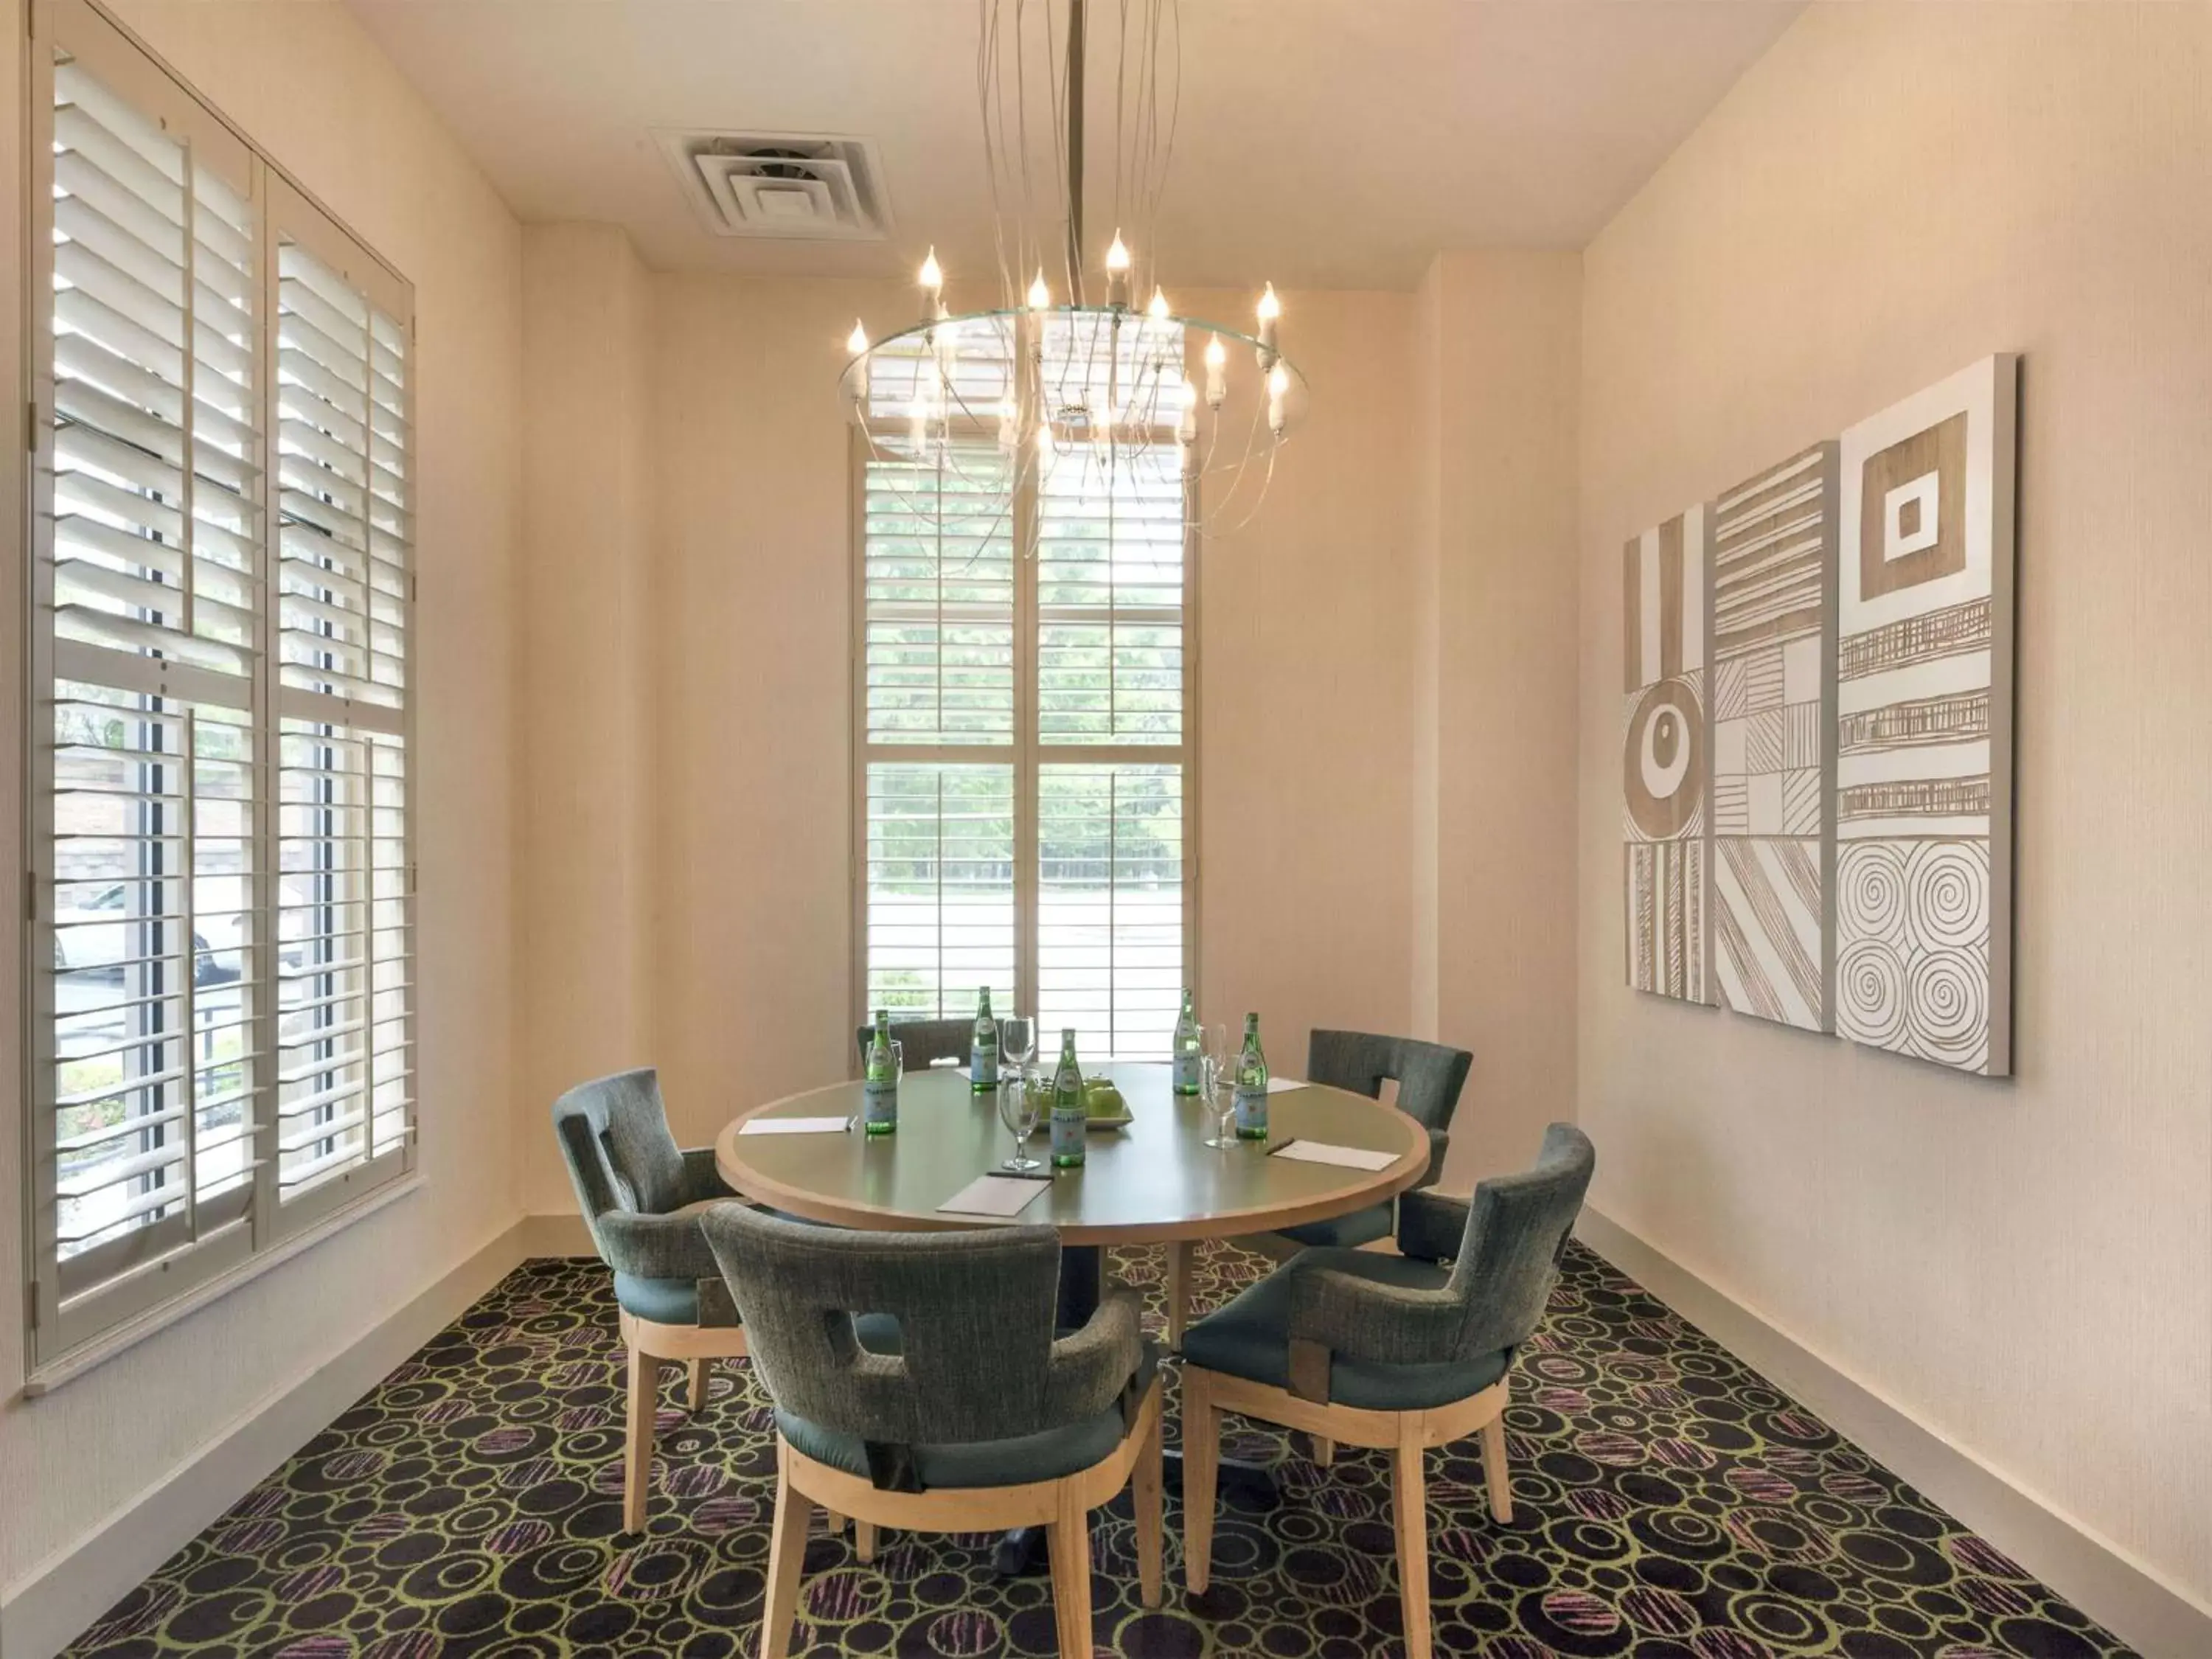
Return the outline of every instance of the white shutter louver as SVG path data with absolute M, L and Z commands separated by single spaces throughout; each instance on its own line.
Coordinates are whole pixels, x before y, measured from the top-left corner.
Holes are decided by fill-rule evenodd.
M 53 0 L 34 58 L 33 276 L 52 297 L 33 343 L 39 414 L 31 670 L 39 712 L 33 751 L 33 1387 L 90 1345 L 404 1170 L 413 1127 L 407 630 L 411 608 L 409 289 L 85 0 Z
M 1188 592 L 1185 457 L 1176 435 L 1184 343 L 1181 328 L 1126 318 L 1121 327 L 1053 315 L 1043 326 L 1041 382 L 1053 443 L 1019 458 L 1000 446 L 1011 330 L 1006 325 L 925 343 L 919 335 L 870 361 L 870 446 L 857 463 L 856 833 L 862 842 L 859 957 L 865 1005 L 934 1016 L 967 1015 L 977 986 L 988 983 L 1000 1012 L 1034 1011 L 1047 1051 L 1072 1026 L 1085 1060 L 1164 1058 L 1188 969 L 1186 684 Z M 1122 437 L 1111 447 L 1090 436 L 1110 405 Z M 1132 423 L 1155 441 L 1129 441 Z
M 407 839 L 408 767 L 404 722 L 411 589 L 407 332 L 349 273 L 280 228 L 276 246 L 280 652 L 275 1065 L 277 1186 L 283 1207 L 347 1185 L 380 1160 L 399 1161 L 412 1128 L 412 873 Z M 293 206 L 279 191 L 280 224 Z

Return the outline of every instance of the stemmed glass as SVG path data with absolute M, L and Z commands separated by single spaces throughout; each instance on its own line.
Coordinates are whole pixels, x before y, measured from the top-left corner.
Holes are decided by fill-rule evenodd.
M 1201 1093 L 1215 1132 L 1201 1142 L 1206 1146 L 1224 1150 L 1235 1145 L 1232 1129 L 1235 1106 L 1232 1085 L 1238 1048 L 1229 1025 L 1217 1023 L 1204 1028 L 1201 1061 Z
M 997 1103 L 1002 1122 L 1014 1139 L 1013 1156 L 1002 1162 L 1001 1168 L 1018 1174 L 1028 1174 L 1043 1168 L 1042 1161 L 1025 1156 L 1024 1148 L 1039 1120 L 1042 1097 L 1030 1073 L 1030 1061 L 1034 1051 L 1035 1027 L 1033 1018 L 1011 1016 L 1001 1022 L 1001 1060 L 1012 1064 L 1011 1074 L 1002 1073 Z
M 1013 1155 L 1002 1162 L 1000 1168 L 1017 1174 L 1032 1173 L 1043 1167 L 1039 1160 L 1024 1155 L 1024 1146 L 1038 1124 L 1042 1094 L 1033 1087 L 1026 1071 L 1018 1070 L 998 1091 L 998 1106 L 1001 1121 L 1013 1138 Z
M 1028 1066 L 1035 1053 L 1036 1021 L 1030 1017 L 1010 1016 L 1000 1021 L 1000 1054 L 1002 1061 L 1011 1062 L 1015 1074 L 1026 1079 Z

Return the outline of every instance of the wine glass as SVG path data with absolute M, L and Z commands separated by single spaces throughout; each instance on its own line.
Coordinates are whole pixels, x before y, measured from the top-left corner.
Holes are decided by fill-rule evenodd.
M 1015 1076 L 1026 1079 L 1029 1064 L 1035 1053 L 1036 1022 L 1032 1017 L 1008 1016 L 1001 1021 L 1000 1053 L 1002 1062 L 1010 1062 Z
M 1230 1027 L 1224 1023 L 1205 1027 L 1201 1060 L 1201 1091 L 1215 1132 L 1201 1142 L 1206 1146 L 1225 1150 L 1233 1146 L 1234 1079 L 1237 1046 Z
M 1018 1174 L 1029 1174 L 1043 1167 L 1039 1160 L 1025 1156 L 1024 1148 L 1039 1120 L 1042 1098 L 1024 1065 L 1017 1065 L 1011 1079 L 1004 1081 L 998 1095 L 1000 1120 L 1014 1139 L 1013 1156 L 1003 1161 L 1000 1168 Z

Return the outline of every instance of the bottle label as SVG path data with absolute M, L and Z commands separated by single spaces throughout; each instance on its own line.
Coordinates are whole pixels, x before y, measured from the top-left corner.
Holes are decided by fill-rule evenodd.
M 1267 1092 L 1264 1085 L 1256 1089 L 1249 1089 L 1240 1085 L 1235 1091 L 1235 1131 L 1239 1138 L 1264 1139 L 1268 1134 Z
M 1054 1166 L 1069 1167 L 1083 1164 L 1086 1155 L 1087 1115 L 1080 1104 L 1070 1108 L 1056 1102 L 1051 1115 L 1050 1139 L 1050 1157 Z
M 972 1085 L 978 1090 L 995 1088 L 1000 1081 L 999 1049 L 995 1038 L 987 1042 L 979 1037 L 971 1042 L 969 1072 Z
M 864 1083 L 864 1130 L 869 1133 L 888 1133 L 896 1129 L 898 1112 L 898 1085 L 896 1079 L 871 1079 Z
M 1195 1095 L 1200 1091 L 1200 1056 L 1195 1053 L 1179 1051 L 1174 1056 L 1172 1064 L 1173 1088 L 1176 1094 Z

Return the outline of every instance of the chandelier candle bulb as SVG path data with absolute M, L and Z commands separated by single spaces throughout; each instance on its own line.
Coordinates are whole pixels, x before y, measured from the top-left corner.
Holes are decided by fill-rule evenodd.
M 1286 421 L 1286 400 L 1291 380 L 1286 369 L 1279 361 L 1269 373 L 1267 382 L 1269 398 L 1268 421 L 1271 429 L 1279 436 L 1283 432 Z
M 1108 280 L 1107 301 L 1109 307 L 1116 309 L 1127 309 L 1129 305 L 1129 295 L 1131 257 L 1118 230 L 1104 259 Z
M 1052 299 L 1041 266 L 1027 292 L 1027 303 L 1031 309 L 1042 311 L 1049 307 Z
M 1170 306 L 1163 290 L 1157 287 L 1148 304 L 1147 313 L 1153 320 L 1164 322 L 1169 319 L 1171 314 Z
M 1203 355 L 1206 374 L 1206 400 L 1210 407 L 1218 411 L 1225 399 L 1226 385 L 1225 379 L 1226 349 L 1219 337 L 1216 335 L 1209 337 Z
M 1280 314 L 1280 302 L 1269 282 L 1256 306 L 1260 363 L 1263 371 L 1273 368 L 1278 354 L 1278 325 Z
M 869 396 L 869 367 L 866 356 L 870 344 L 863 322 L 856 318 L 854 327 L 846 343 L 849 353 L 856 360 L 854 371 L 854 387 L 856 397 L 864 407 Z
M 1181 383 L 1181 413 L 1178 429 L 1179 439 L 1186 444 L 1194 441 L 1196 436 L 1197 424 L 1196 412 L 1199 398 L 1197 387 L 1187 375 Z
M 942 302 L 943 273 L 932 246 L 919 272 L 918 280 L 926 295 L 922 312 L 924 321 L 933 321 L 945 315 L 945 309 Z

